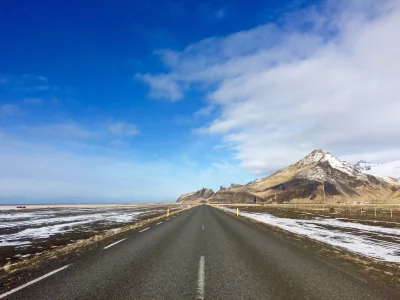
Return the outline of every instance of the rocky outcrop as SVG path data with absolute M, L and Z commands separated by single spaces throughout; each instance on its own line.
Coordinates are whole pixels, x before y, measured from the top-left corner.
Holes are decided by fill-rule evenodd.
M 207 199 L 214 195 L 214 191 L 211 189 L 203 188 L 197 191 L 181 195 L 177 200 L 177 202 L 197 201 L 204 199 Z
M 219 191 L 214 194 L 209 200 L 210 201 L 214 203 L 253 203 L 256 201 L 262 200 L 258 198 L 257 195 L 251 193 L 244 190 L 244 185 L 231 183 L 232 184 L 228 187 L 220 186 L 220 187 Z
M 244 187 L 244 185 L 232 183 L 231 182 L 230 189 L 235 189 Z
M 225 190 L 219 191 L 213 195 L 213 196 L 210 200 L 211 202 L 216 203 L 255 203 L 256 201 L 260 202 L 262 200 L 255 195 L 245 191 L 241 190 L 233 190 L 227 189 Z

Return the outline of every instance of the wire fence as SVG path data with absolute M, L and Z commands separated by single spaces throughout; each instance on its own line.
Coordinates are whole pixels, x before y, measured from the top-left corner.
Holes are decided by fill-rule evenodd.
M 307 211 L 333 214 L 337 214 L 343 216 L 351 216 L 361 218 L 389 219 L 396 219 L 400 220 L 400 204 L 306 204 L 296 203 L 274 204 L 232 204 L 216 204 L 219 206 L 242 207 L 261 207 L 266 210 L 271 209 L 283 209 Z

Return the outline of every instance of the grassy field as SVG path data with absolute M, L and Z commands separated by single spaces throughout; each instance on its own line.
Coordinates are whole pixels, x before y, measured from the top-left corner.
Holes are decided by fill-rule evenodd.
M 276 213 L 288 211 L 304 211 L 312 213 L 317 213 L 328 216 L 333 216 L 337 218 L 355 218 L 361 220 L 375 220 L 400 222 L 400 205 L 388 204 L 291 204 L 267 204 L 266 205 L 260 204 L 212 204 L 216 206 L 222 206 L 234 208 L 236 207 L 241 208 L 246 207 L 246 209 L 253 208 L 256 210 Z

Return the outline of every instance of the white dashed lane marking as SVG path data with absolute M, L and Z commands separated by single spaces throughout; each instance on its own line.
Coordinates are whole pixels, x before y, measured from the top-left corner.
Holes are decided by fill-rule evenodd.
M 52 275 L 53 275 L 69 267 L 71 265 L 67 265 L 63 267 L 62 267 L 47 274 L 40 277 L 25 284 L 17 288 L 11 290 L 5 293 L 0 295 L 0 298 L 3 298 L 24 288 L 29 286 Z
M 109 245 L 103 248 L 106 249 L 107 249 L 127 239 L 125 238 L 123 239 L 122 239 Z
M 197 299 L 204 299 L 205 285 L 205 257 L 201 255 L 199 263 L 198 280 L 198 292 Z

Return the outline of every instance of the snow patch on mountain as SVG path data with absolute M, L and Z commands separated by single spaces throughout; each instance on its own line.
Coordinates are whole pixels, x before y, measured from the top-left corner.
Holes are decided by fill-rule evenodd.
M 321 149 L 317 149 L 319 150 L 315 150 L 305 157 L 299 161 L 294 165 L 296 165 L 300 167 L 304 167 L 312 165 L 318 162 L 323 158 L 324 158 L 325 154 Z
M 332 177 L 329 170 L 325 168 L 322 164 L 327 163 L 330 167 L 357 179 L 366 181 L 368 179 L 366 175 L 347 162 L 339 159 L 330 153 L 328 152 L 324 152 L 321 150 L 315 150 L 304 158 L 294 165 L 302 168 L 308 166 L 315 165 L 316 166 L 302 173 L 306 178 L 313 180 L 326 180 L 331 181 Z
M 321 168 L 318 166 L 310 170 L 306 173 L 306 177 L 311 180 L 321 181 L 322 180 L 327 180 L 327 175 L 325 171 Z
M 332 153 L 326 152 L 324 158 L 320 161 L 325 161 L 329 163 L 331 167 L 336 169 L 351 176 L 357 176 L 357 170 L 350 164 L 337 158 L 331 154 Z

